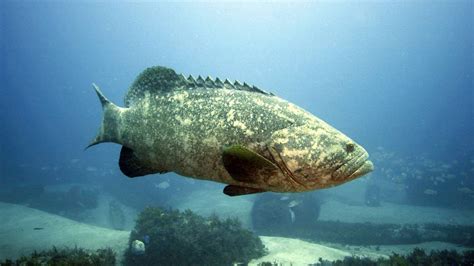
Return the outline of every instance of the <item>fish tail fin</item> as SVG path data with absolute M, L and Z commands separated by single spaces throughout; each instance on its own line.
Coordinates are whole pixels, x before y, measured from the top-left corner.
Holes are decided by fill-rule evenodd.
M 97 144 L 105 142 L 110 142 L 121 143 L 120 127 L 121 123 L 121 113 L 125 109 L 118 106 L 113 103 L 105 97 L 97 85 L 93 83 L 93 87 L 101 103 L 103 111 L 103 116 L 100 128 L 96 136 L 90 143 L 86 148 L 86 149 Z

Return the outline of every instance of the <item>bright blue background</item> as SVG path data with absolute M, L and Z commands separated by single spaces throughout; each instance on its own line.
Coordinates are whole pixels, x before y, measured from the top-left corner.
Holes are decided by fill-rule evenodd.
M 470 160 L 473 156 L 474 103 L 473 88 L 473 1 L 374 3 L 239 4 L 177 3 L 146 4 L 40 3 L 1 1 L 1 19 L 0 178 L 22 180 L 53 177 L 40 169 L 55 169 L 58 179 L 74 180 L 87 177 L 86 166 L 117 171 L 118 145 L 100 145 L 84 152 L 84 148 L 95 134 L 101 120 L 101 107 L 91 87 L 92 82 L 97 83 L 106 95 L 116 103 L 122 105 L 125 92 L 136 76 L 148 66 L 159 65 L 171 67 L 179 73 L 235 79 L 257 85 L 301 106 L 339 129 L 371 151 L 380 146 L 401 155 L 424 155 L 441 160 Z M 80 163 L 72 166 L 71 159 L 79 159 Z

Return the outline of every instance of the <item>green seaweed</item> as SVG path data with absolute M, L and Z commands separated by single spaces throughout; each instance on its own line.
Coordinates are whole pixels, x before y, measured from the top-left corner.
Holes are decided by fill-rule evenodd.
M 35 251 L 30 256 L 23 256 L 16 260 L 10 260 L 0 261 L 0 265 L 4 266 L 17 265 L 45 265 L 60 266 L 64 265 L 81 266 L 111 266 L 116 264 L 115 258 L 116 254 L 109 248 L 92 251 L 80 248 L 69 248 L 59 249 L 54 246 L 51 250 L 43 251 L 39 252 Z
M 246 263 L 251 260 L 265 255 L 266 250 L 260 239 L 251 232 L 242 228 L 239 219 L 229 219 L 221 220 L 216 215 L 206 218 L 198 215 L 189 210 L 182 212 L 175 210 L 167 210 L 151 207 L 147 207 L 138 217 L 135 228 L 131 233 L 129 243 L 135 240 L 144 241 L 145 236 L 150 239 L 145 245 L 145 254 L 135 255 L 128 249 L 125 254 L 125 265 L 230 265 L 236 262 Z
M 274 225 L 270 224 L 266 227 L 261 226 L 257 228 L 257 233 L 262 235 L 291 237 L 304 239 L 309 241 L 338 243 L 352 245 L 382 245 L 405 244 L 414 244 L 433 241 L 447 242 L 462 245 L 468 247 L 474 247 L 474 226 L 468 225 L 419 224 L 407 224 L 403 225 L 397 224 L 354 223 L 336 221 L 317 221 L 305 227 L 301 226 L 286 229 L 281 227 L 276 227 L 282 230 L 275 230 Z
M 376 261 L 365 257 L 356 257 L 358 256 L 347 257 L 342 260 L 328 261 L 320 258 L 318 262 L 311 265 L 320 266 L 325 265 L 340 266 L 363 266 L 367 265 L 388 266 L 433 265 L 441 266 L 444 265 L 474 265 L 474 251 L 471 250 L 460 253 L 454 250 L 434 250 L 427 254 L 423 249 L 415 248 L 412 252 L 406 255 L 402 255 L 394 253 L 387 258 L 378 258 Z

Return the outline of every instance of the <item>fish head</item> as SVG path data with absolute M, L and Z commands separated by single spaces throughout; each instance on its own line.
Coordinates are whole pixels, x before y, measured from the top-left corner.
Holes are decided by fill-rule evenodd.
M 369 155 L 364 148 L 336 129 L 321 121 L 318 126 L 302 126 L 280 130 L 273 134 L 269 148 L 271 154 L 277 164 L 291 182 L 298 186 L 308 190 L 335 186 L 349 181 L 373 171 L 373 163 L 368 159 Z

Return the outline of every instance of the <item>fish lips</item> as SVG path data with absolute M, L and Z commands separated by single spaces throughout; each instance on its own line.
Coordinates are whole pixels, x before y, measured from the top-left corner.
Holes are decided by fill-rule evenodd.
M 332 174 L 333 180 L 337 181 L 344 182 L 351 180 L 364 175 L 370 172 L 374 169 L 373 163 L 368 159 L 369 156 L 367 152 L 364 151 L 360 156 L 354 158 L 340 166 L 336 171 Z
M 373 172 L 374 167 L 373 163 L 369 160 L 365 160 L 356 170 L 356 171 L 351 174 L 348 178 L 349 180 L 362 176 L 371 172 L 372 170 Z

